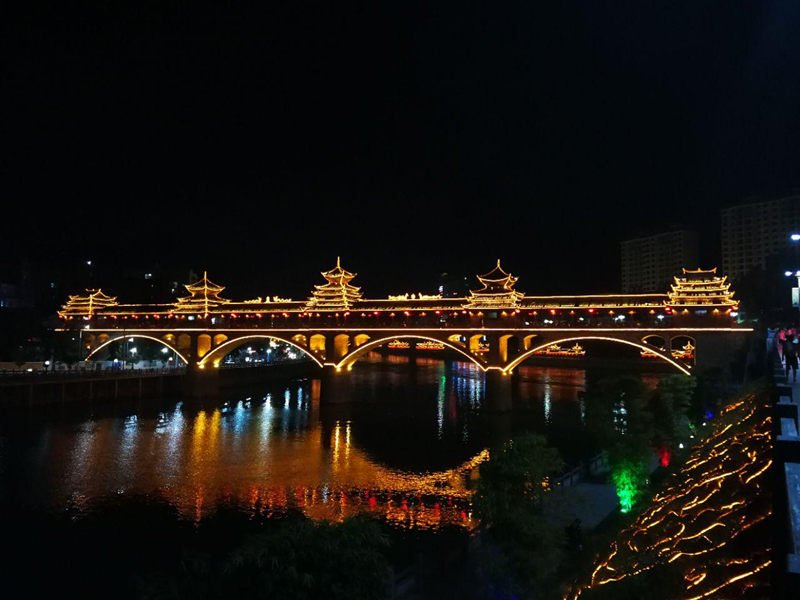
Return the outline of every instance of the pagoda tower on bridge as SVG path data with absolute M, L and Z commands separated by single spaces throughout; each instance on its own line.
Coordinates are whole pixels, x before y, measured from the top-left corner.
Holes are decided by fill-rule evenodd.
M 321 273 L 328 283 L 316 285 L 306 304 L 306 310 L 349 310 L 362 296 L 360 288 L 349 284 L 358 275 L 341 268 L 340 257 L 337 256 L 336 266 L 331 270 Z
M 714 268 L 705 270 L 697 268 L 693 270 L 682 268 L 682 276 L 675 276 L 666 304 L 674 309 L 694 306 L 708 308 L 737 310 L 739 301 L 734 299 L 734 293 L 730 288 L 731 284 L 727 280 L 727 276 L 720 276 L 716 274 L 718 268 Z
M 188 313 L 208 315 L 209 310 L 231 301 L 218 296 L 226 288 L 214 283 L 207 278 L 207 272 L 203 272 L 203 278 L 192 284 L 183 284 L 191 296 L 179 298 L 175 304 L 174 312 L 179 313 Z
M 483 287 L 478 290 L 471 290 L 467 300 L 466 308 L 498 309 L 503 308 L 516 308 L 524 294 L 513 289 L 518 279 L 502 269 L 499 258 L 495 268 L 483 275 L 476 275 Z
M 63 318 L 67 317 L 84 316 L 91 317 L 99 309 L 118 305 L 117 298 L 106 295 L 101 289 L 86 289 L 87 295 L 84 296 L 79 294 L 73 295 L 69 295 L 67 303 L 62 305 L 62 309 L 57 313 Z

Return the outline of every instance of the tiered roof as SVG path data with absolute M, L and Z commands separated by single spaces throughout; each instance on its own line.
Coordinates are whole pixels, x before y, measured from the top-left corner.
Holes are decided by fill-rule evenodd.
M 336 266 L 331 270 L 321 273 L 328 283 L 316 285 L 306 304 L 306 309 L 323 310 L 348 310 L 363 297 L 359 288 L 350 284 L 357 274 L 349 272 L 340 266 L 340 257 L 337 256 Z
M 682 276 L 675 276 L 666 304 L 671 307 L 689 307 L 734 308 L 738 307 L 738 300 L 733 299 L 734 293 L 730 288 L 731 283 L 727 281 L 727 276 L 720 276 L 716 274 L 717 270 L 716 267 L 707 270 L 699 269 L 693 270 L 682 268 Z
M 218 296 L 225 288 L 210 281 L 207 277 L 207 272 L 204 272 L 202 279 L 192 284 L 183 284 L 191 296 L 179 298 L 174 305 L 174 312 L 179 313 L 201 313 L 207 315 L 210 309 L 215 308 L 220 305 L 229 303 L 230 301 Z
M 513 289 L 518 279 L 503 270 L 498 258 L 495 268 L 483 275 L 476 275 L 483 287 L 478 290 L 470 290 L 470 294 L 467 298 L 466 308 L 510 308 L 518 306 L 520 299 L 525 295 Z
M 62 306 L 62 310 L 57 313 L 62 317 L 83 316 L 92 316 L 99 309 L 118 305 L 117 297 L 111 297 L 103 293 L 101 289 L 86 289 L 87 295 L 69 295 L 67 303 Z

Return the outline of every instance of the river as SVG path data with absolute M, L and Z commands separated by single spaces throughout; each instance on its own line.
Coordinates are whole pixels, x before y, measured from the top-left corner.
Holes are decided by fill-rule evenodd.
M 340 402 L 320 403 L 322 382 L 318 379 L 297 379 L 238 391 L 216 401 L 150 400 L 27 413 L 0 421 L 0 502 L 8 513 L 16 508 L 79 519 L 137 498 L 154 498 L 173 507 L 181 519 L 197 523 L 215 514 L 221 505 L 247 515 L 271 518 L 297 509 L 310 518 L 336 520 L 365 510 L 403 528 L 435 529 L 447 524 L 474 526 L 469 500 L 480 463 L 488 458 L 488 449 L 523 431 L 544 434 L 571 467 L 598 452 L 586 430 L 584 402 L 581 393 L 587 385 L 587 371 L 577 369 L 522 366 L 514 385 L 514 411 L 502 415 L 485 411 L 485 384 L 474 364 L 420 358 L 410 367 L 407 358 L 374 356 L 337 382 L 333 393 Z

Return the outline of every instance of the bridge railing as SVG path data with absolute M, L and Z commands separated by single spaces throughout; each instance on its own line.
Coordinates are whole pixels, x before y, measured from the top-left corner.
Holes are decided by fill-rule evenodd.
M 385 314 L 363 316 L 355 313 L 314 317 L 301 317 L 297 315 L 249 317 L 244 315 L 230 316 L 191 316 L 181 315 L 170 319 L 139 316 L 138 318 L 112 318 L 100 315 L 91 320 L 93 325 L 100 328 L 127 329 L 145 328 L 162 330 L 180 327 L 192 327 L 208 329 L 281 329 L 374 328 L 398 329 L 409 328 L 443 329 L 456 328 L 499 328 L 503 329 L 542 328 L 592 328 L 596 327 L 670 329 L 679 326 L 695 326 L 702 327 L 735 326 L 735 320 L 725 314 L 699 316 L 695 315 L 653 314 L 637 312 L 633 314 L 626 313 L 602 314 L 571 314 L 567 311 L 554 314 L 524 312 L 493 316 L 473 314 L 445 315 L 424 315 L 396 313 L 392 316 Z M 79 325 L 86 321 L 75 321 Z
M 551 488 L 564 487 L 571 487 L 583 481 L 586 477 L 599 474 L 607 470 L 608 466 L 607 457 L 605 453 L 599 453 L 588 461 L 583 463 L 554 479 L 551 483 Z
M 186 371 L 185 365 L 166 368 L 120 369 L 114 368 L 103 368 L 91 369 L 85 368 L 68 370 L 64 369 L 51 370 L 43 369 L 26 370 L 16 369 L 6 369 L 0 370 L 0 378 L 7 379 L 17 379 L 21 380 L 49 378 L 56 379 L 87 378 L 101 376 L 108 377 L 108 376 L 131 377 L 180 374 Z

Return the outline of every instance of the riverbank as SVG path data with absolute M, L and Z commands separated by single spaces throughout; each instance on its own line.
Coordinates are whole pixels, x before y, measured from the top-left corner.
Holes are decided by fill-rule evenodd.
M 738 597 L 746 591 L 752 597 L 769 596 L 769 567 L 771 563 L 771 515 L 772 495 L 768 471 L 772 461 L 772 438 L 767 389 L 759 387 L 744 392 L 729 402 L 713 425 L 709 435 L 693 447 L 685 463 L 676 471 L 643 511 L 615 536 L 609 548 L 595 560 L 586 581 L 575 586 L 570 598 L 647 598 L 704 597 L 724 593 L 726 597 Z
M 198 375 L 188 374 L 185 369 L 172 368 L 168 369 L 139 369 L 122 371 L 112 370 L 77 372 L 49 372 L 22 374 L 0 379 L 0 409 L 11 409 L 26 408 L 39 405 L 69 404 L 91 402 L 110 402 L 146 398 L 183 397 L 197 390 L 197 386 L 187 386 L 187 380 Z M 220 369 L 214 376 L 213 393 L 229 391 L 233 393 L 239 388 L 272 381 L 308 376 L 318 372 L 315 364 L 310 361 L 299 360 L 295 362 L 274 363 L 267 366 Z

